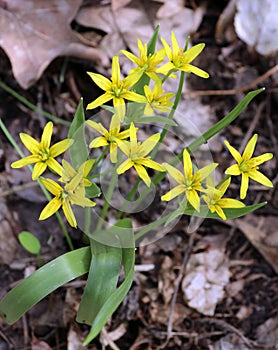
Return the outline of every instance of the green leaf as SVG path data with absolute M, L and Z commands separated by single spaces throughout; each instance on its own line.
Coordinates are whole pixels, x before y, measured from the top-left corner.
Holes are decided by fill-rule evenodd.
M 177 126 L 177 123 L 172 120 L 169 119 L 165 117 L 160 116 L 156 115 L 158 116 L 142 117 L 134 122 L 141 123 L 152 123 L 150 124 L 158 123 L 162 123 L 166 125 L 175 126 Z
M 94 183 L 92 181 L 92 185 L 89 187 L 87 187 L 85 188 L 86 194 L 87 197 L 92 198 L 99 197 L 101 195 L 101 191 L 99 187 Z
M 68 137 L 74 140 L 74 144 L 70 147 L 69 152 L 71 162 L 74 168 L 77 168 L 88 159 L 88 151 L 86 143 L 85 132 L 85 117 L 83 105 L 83 99 L 81 98 L 78 105 L 74 118 L 72 122 L 69 130 Z
M 41 245 L 37 237 L 35 236 L 31 233 L 27 231 L 22 231 L 18 236 L 19 241 L 23 248 L 32 254 L 37 255 L 39 254 L 41 249 Z
M 267 203 L 268 202 L 264 202 L 254 205 L 247 206 L 240 208 L 229 208 L 223 209 L 224 212 L 227 218 L 228 219 L 232 219 L 237 218 L 243 216 L 260 208 L 266 205 Z M 217 213 L 211 213 L 209 209 L 206 205 L 201 205 L 200 212 L 198 212 L 193 208 L 187 208 L 184 212 L 184 214 L 192 216 L 195 216 L 203 218 L 216 219 L 221 219 L 218 215 Z
M 124 219 L 119 222 L 118 225 L 125 229 L 118 234 L 120 246 L 128 248 L 122 248 L 122 261 L 124 270 L 125 278 L 121 285 L 113 292 L 102 306 L 95 318 L 92 324 L 91 329 L 87 337 L 84 342 L 84 345 L 88 345 L 99 333 L 107 321 L 118 307 L 125 297 L 129 291 L 133 281 L 134 272 L 135 256 L 135 252 L 134 239 L 133 232 L 131 228 L 131 221 L 128 219 Z
M 91 258 L 90 247 L 84 247 L 65 254 L 51 261 L 36 271 L 21 282 L 6 295 L 0 302 L 0 314 L 7 323 L 12 324 L 15 322 L 33 306 L 49 294 L 66 283 L 88 272 Z

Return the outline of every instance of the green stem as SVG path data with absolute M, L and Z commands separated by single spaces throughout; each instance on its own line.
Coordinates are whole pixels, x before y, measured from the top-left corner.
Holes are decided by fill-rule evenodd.
M 24 154 L 21 149 L 17 144 L 15 140 L 10 133 L 6 127 L 2 120 L 2 118 L 0 118 L 0 127 L 10 143 L 17 152 L 22 158 L 26 156 Z M 72 241 L 70 237 L 67 229 L 64 222 L 63 221 L 61 216 L 57 211 L 55 214 L 59 223 L 60 226 L 64 234 L 67 241 L 68 245 L 71 250 L 74 250 L 74 247 Z M 52 199 L 50 195 L 46 189 L 41 183 L 39 179 L 37 181 L 41 189 L 48 201 Z M 32 172 L 33 170 L 32 166 L 28 165 L 29 170 Z
M 70 126 L 72 124 L 71 123 L 55 116 L 39 108 L 35 105 L 19 94 L 14 90 L 1 81 L 0 82 L 0 87 L 10 94 L 22 103 L 32 110 L 44 116 L 50 120 L 52 120 L 52 121 L 66 126 Z

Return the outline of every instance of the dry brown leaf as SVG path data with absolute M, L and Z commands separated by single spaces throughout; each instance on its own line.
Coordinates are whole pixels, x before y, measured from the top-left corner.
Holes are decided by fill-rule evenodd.
M 115 11 L 127 5 L 132 1 L 130 0 L 111 0 L 111 6 L 113 11 Z
M 266 260 L 278 274 L 278 252 L 277 239 L 276 237 L 278 233 L 278 222 L 277 217 L 270 217 L 266 218 L 257 216 L 250 214 L 244 219 L 236 220 L 236 226 L 243 232 L 246 237 L 250 242 L 262 255 Z M 272 239 L 269 238 L 272 237 Z
M 37 80 L 38 80 L 45 69 L 53 59 L 59 56 L 72 56 L 86 59 L 98 62 L 106 65 L 108 63 L 105 54 L 98 49 L 88 46 L 88 42 L 86 42 L 71 29 L 70 24 L 77 12 L 83 0 L 61 0 L 58 2 L 54 0 L 45 1 L 43 0 L 8 0 L 0 9 L 0 45 L 9 57 L 11 62 L 14 76 L 20 85 L 24 88 L 28 88 Z

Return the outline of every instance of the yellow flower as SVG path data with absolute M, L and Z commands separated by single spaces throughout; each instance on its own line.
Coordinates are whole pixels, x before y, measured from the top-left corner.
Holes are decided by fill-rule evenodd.
M 154 110 L 157 110 L 161 112 L 169 112 L 170 108 L 173 104 L 174 103 L 169 100 L 175 96 L 175 94 L 170 92 L 165 94 L 164 95 L 164 91 L 162 88 L 162 84 L 161 80 L 155 83 L 153 90 L 152 91 L 148 85 L 144 85 L 144 90 L 146 101 L 145 100 L 146 105 L 144 110 L 144 114 L 146 115 L 150 115 L 154 114 Z
M 92 102 L 87 106 L 87 109 L 93 109 L 104 104 L 112 99 L 115 110 L 115 112 L 122 122 L 125 115 L 125 111 L 126 109 L 124 99 L 129 100 L 135 102 L 144 103 L 144 98 L 143 96 L 129 90 L 140 78 L 141 74 L 139 71 L 127 76 L 121 82 L 120 73 L 120 68 L 118 58 L 118 56 L 114 56 L 112 60 L 112 75 L 110 80 L 105 77 L 97 73 L 87 72 L 92 79 L 105 93 Z
M 137 172 L 139 176 L 145 183 L 149 187 L 151 183 L 151 180 L 145 168 L 146 167 L 151 168 L 155 170 L 165 172 L 164 168 L 158 163 L 150 159 L 150 157 L 146 157 L 153 149 L 159 141 L 160 137 L 159 133 L 153 135 L 147 139 L 143 143 L 137 141 L 136 129 L 133 123 L 131 123 L 130 128 L 130 142 L 125 141 L 120 143 L 119 147 L 128 158 L 117 168 L 117 174 L 122 174 L 123 173 L 132 167 L 134 167 Z
M 110 125 L 109 131 L 100 123 L 95 122 L 90 120 L 86 121 L 87 124 L 94 129 L 103 136 L 98 137 L 91 141 L 89 145 L 90 148 L 96 148 L 104 146 L 110 145 L 110 158 L 112 163 L 117 163 L 117 148 L 120 141 L 125 139 L 130 136 L 130 132 L 131 131 L 127 130 L 120 132 L 120 121 L 117 115 L 113 115 Z
M 82 185 L 86 187 L 90 187 L 92 184 L 90 180 L 87 177 L 91 170 L 95 161 L 94 159 L 90 159 L 81 164 L 77 171 L 70 165 L 71 164 L 64 159 L 62 161 L 62 172 L 58 175 L 62 175 L 61 176 L 58 181 L 65 183 L 69 183 L 78 173 L 82 173 L 83 175 L 83 183 Z
M 135 55 L 125 50 L 121 50 L 120 52 L 124 54 L 127 58 L 137 65 L 138 67 L 134 68 L 130 71 L 130 75 L 136 72 L 140 72 L 141 76 L 140 77 L 145 73 L 147 75 L 153 80 L 155 81 L 161 78 L 156 74 L 157 68 L 157 67 L 164 59 L 166 55 L 165 52 L 164 48 L 159 50 L 153 54 L 148 54 L 147 44 L 142 45 L 142 40 L 138 39 L 138 43 L 139 57 L 135 56 Z
M 241 202 L 237 200 L 229 198 L 222 198 L 230 184 L 231 180 L 231 178 L 229 178 L 223 182 L 221 186 L 218 187 L 220 188 L 215 188 L 215 187 L 211 178 L 210 176 L 207 180 L 207 187 L 206 194 L 202 196 L 202 197 L 208 206 L 210 210 L 213 214 L 215 212 L 224 220 L 226 220 L 226 216 L 223 210 L 221 209 L 230 208 L 241 208 L 245 206 L 244 203 Z
M 39 220 L 44 220 L 50 217 L 62 207 L 64 213 L 67 220 L 72 227 L 77 227 L 77 223 L 71 205 L 78 205 L 82 207 L 92 207 L 96 205 L 96 203 L 85 197 L 85 190 L 83 184 L 83 177 L 84 173 L 80 172 L 68 183 L 63 188 L 57 183 L 51 179 L 40 178 L 40 180 L 45 188 L 55 196 L 45 207 L 42 211 L 40 215 Z
M 226 174 L 235 176 L 240 175 L 242 176 L 241 182 L 240 193 L 240 198 L 243 199 L 245 198 L 248 189 L 249 177 L 253 180 L 265 186 L 269 187 L 273 187 L 272 182 L 264 175 L 258 171 L 259 165 L 273 158 L 273 153 L 266 153 L 260 156 L 254 157 L 252 158 L 257 140 L 258 136 L 256 133 L 249 141 L 242 155 L 233 147 L 229 143 L 228 141 L 223 141 L 231 154 L 238 163 L 229 167 L 225 172 Z
M 188 151 L 184 148 L 183 154 L 183 158 L 184 174 L 174 167 L 166 163 L 162 164 L 166 170 L 170 175 L 179 185 L 175 187 L 160 198 L 164 201 L 169 201 L 176 197 L 182 193 L 185 193 L 186 197 L 191 205 L 195 210 L 200 211 L 200 199 L 197 191 L 205 192 L 206 191 L 202 186 L 201 182 L 210 175 L 211 172 L 217 167 L 218 163 L 212 163 L 200 169 L 193 175 L 193 167 L 191 159 Z
M 74 141 L 70 139 L 66 139 L 59 142 L 50 147 L 51 137 L 52 136 L 53 124 L 52 122 L 48 122 L 45 127 L 42 134 L 41 141 L 39 142 L 29 135 L 24 133 L 20 133 L 20 138 L 25 147 L 33 154 L 12 163 L 11 166 L 13 168 L 20 168 L 29 164 L 36 163 L 33 170 L 32 175 L 32 179 L 36 180 L 46 169 L 48 167 L 55 172 L 59 174 L 62 170 L 61 166 L 54 158 L 66 151 Z
M 203 43 L 195 45 L 186 51 L 182 48 L 179 47 L 177 40 L 175 36 L 174 32 L 172 32 L 172 38 L 171 36 L 172 44 L 172 50 L 171 48 L 164 38 L 161 39 L 168 58 L 170 62 L 167 63 L 161 67 L 157 71 L 158 73 L 167 74 L 170 70 L 177 71 L 181 70 L 188 73 L 192 73 L 203 78 L 208 78 L 209 74 L 201 69 L 189 64 L 201 53 L 205 46 Z

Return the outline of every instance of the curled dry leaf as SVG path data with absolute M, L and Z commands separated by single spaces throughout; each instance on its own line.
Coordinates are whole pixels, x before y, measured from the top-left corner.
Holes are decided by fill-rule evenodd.
M 52 0 L 47 1 L 41 0 L 10 0 L 1 2 L 0 13 L 0 45 L 6 53 L 10 59 L 14 75 L 19 84 L 24 88 L 28 88 L 39 79 L 42 73 L 52 60 L 59 56 L 71 56 L 91 60 L 105 65 L 108 64 L 106 55 L 98 49 L 88 46 L 88 42 L 86 42 L 71 29 L 70 24 L 74 18 L 83 0 L 62 0 L 58 1 Z

